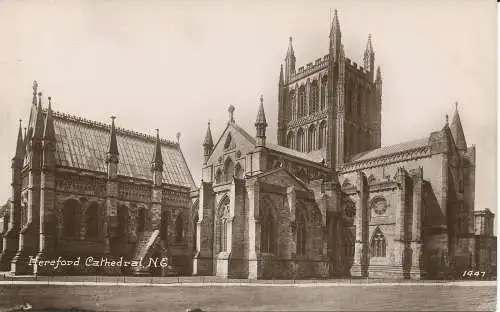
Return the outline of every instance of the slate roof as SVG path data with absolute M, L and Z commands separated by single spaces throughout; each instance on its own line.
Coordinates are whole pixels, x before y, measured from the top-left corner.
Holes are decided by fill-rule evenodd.
M 420 139 L 401 143 L 395 145 L 387 146 L 372 150 L 360 153 L 355 155 L 351 158 L 350 162 L 355 162 L 367 160 L 399 153 L 402 152 L 428 146 L 429 137 Z
M 88 120 L 65 114 L 53 112 L 56 141 L 56 163 L 61 166 L 105 173 L 106 169 L 105 159 L 108 151 L 110 136 L 110 125 Z M 151 164 L 154 154 L 155 142 L 155 137 L 123 129 L 117 127 L 117 142 L 119 155 L 118 174 L 123 176 L 148 180 L 152 179 Z M 161 138 L 161 152 L 163 156 L 163 183 L 195 188 L 194 181 L 178 144 Z

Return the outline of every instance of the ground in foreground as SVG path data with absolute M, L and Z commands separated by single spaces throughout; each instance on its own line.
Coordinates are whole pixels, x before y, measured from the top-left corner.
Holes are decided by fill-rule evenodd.
M 30 303 L 35 311 L 43 310 L 47 311 L 75 309 L 87 311 L 184 311 L 189 308 L 199 307 L 206 311 L 351 311 L 371 310 L 388 311 L 495 311 L 496 288 L 492 286 L 454 286 L 437 284 L 435 285 L 393 285 L 367 286 L 289 287 L 271 287 L 267 286 L 251 287 L 149 287 L 111 286 L 73 286 L 51 285 L 0 285 L 0 310 L 26 303 Z

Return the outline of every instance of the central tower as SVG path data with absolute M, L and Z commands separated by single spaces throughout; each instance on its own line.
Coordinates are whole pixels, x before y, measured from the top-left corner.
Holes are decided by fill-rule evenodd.
M 345 57 L 338 14 L 335 9 L 329 37 L 329 53 L 325 56 L 296 69 L 296 60 L 291 36 L 289 40 L 289 44 L 285 60 L 285 69 L 281 65 L 279 83 L 278 128 L 277 134 L 278 144 L 302 152 L 321 156 L 329 168 L 335 168 L 350 160 L 353 155 L 380 147 L 381 131 L 381 107 L 382 81 L 380 68 L 374 69 L 375 57 L 370 34 L 365 49 L 362 66 Z

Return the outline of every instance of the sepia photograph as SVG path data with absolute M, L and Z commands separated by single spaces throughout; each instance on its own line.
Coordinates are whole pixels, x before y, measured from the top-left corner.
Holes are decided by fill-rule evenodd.
M 188 311 L 496 311 L 497 301 L 497 3 L 492 0 L 309 0 L 205 0 L 110 0 L 87 0 L 0 1 L 0 277 L 0 312 L 27 311 Z

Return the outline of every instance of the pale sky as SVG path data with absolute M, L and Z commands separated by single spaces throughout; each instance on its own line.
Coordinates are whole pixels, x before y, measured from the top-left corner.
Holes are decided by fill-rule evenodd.
M 263 95 L 268 124 L 268 140 L 276 142 L 277 105 L 279 68 L 285 57 L 289 36 L 293 36 L 298 68 L 328 53 L 329 9 L 338 8 L 346 56 L 361 65 L 368 34 L 372 34 L 376 64 L 381 66 L 383 81 L 382 146 L 429 136 L 430 132 L 443 128 L 446 113 L 452 118 L 454 102 L 458 101 L 467 143 L 477 147 L 476 188 L 476 209 L 488 208 L 496 210 L 496 1 L 462 1 L 384 0 L 332 1 L 136 1 L 0 1 L 0 104 L 0 205 L 10 197 L 10 160 L 13 156 L 19 117 L 27 124 L 32 93 L 32 81 L 36 79 L 45 98 L 52 95 L 55 110 L 109 123 L 110 115 L 117 115 L 117 126 L 152 134 L 158 126 L 162 137 L 174 140 L 176 132 L 181 132 L 181 146 L 195 180 L 199 185 L 202 159 L 202 144 L 208 119 L 212 120 L 212 132 L 216 141 L 228 120 L 227 106 L 235 105 L 235 121 L 253 134 L 259 96 Z

